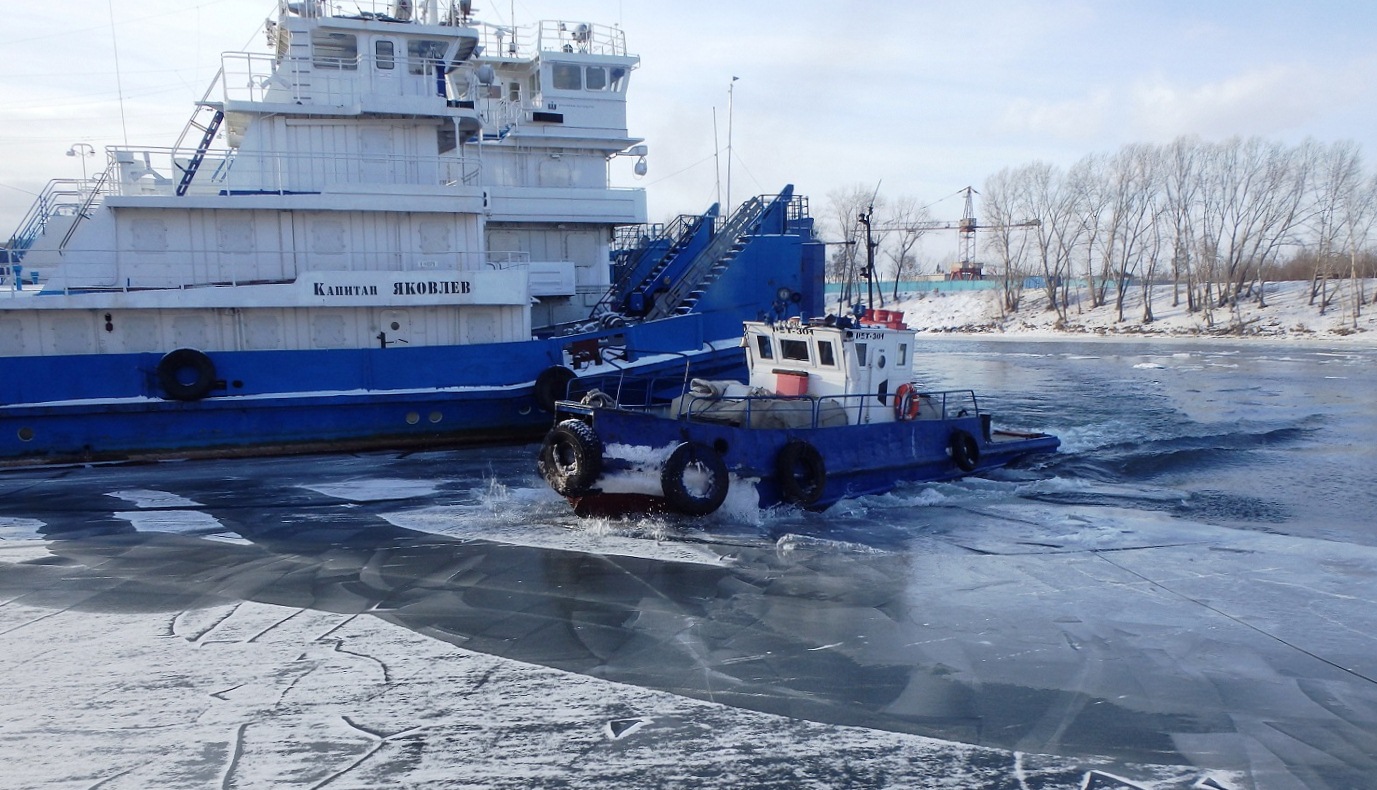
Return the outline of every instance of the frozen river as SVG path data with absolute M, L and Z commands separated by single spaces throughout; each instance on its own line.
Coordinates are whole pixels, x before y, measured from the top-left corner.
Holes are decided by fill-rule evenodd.
M 917 373 L 932 388 L 974 388 L 1002 426 L 1047 429 L 1063 437 L 1063 452 L 989 477 L 907 488 L 810 514 L 727 508 L 705 521 L 579 522 L 534 473 L 534 447 L 16 470 L 0 473 L 0 658 L 6 685 L 0 716 L 0 786 L 29 788 L 534 787 L 1368 788 L 1377 774 L 1377 350 L 1285 344 L 1003 342 L 925 339 Z

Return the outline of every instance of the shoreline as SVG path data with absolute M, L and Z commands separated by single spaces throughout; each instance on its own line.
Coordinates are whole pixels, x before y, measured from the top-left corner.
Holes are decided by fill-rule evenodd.
M 881 309 L 902 310 L 906 322 L 921 338 L 954 337 L 994 340 L 1067 342 L 1110 341 L 1236 342 L 1377 347 L 1377 304 L 1364 304 L 1355 325 L 1347 283 L 1323 316 L 1309 301 L 1309 281 L 1267 283 L 1267 307 L 1259 307 L 1255 300 L 1239 305 L 1236 313 L 1227 308 L 1215 311 L 1216 321 L 1212 326 L 1206 323 L 1202 313 L 1188 313 L 1184 304 L 1171 305 L 1172 285 L 1153 286 L 1153 323 L 1142 323 L 1142 289 L 1136 288 L 1125 298 L 1125 320 L 1120 321 L 1113 303 L 1090 309 L 1075 303 L 1084 293 L 1072 293 L 1073 304 L 1065 325 L 1058 327 L 1058 314 L 1048 309 L 1044 292 L 1024 291 L 1019 311 L 1003 315 L 999 290 L 911 293 Z M 1362 285 L 1365 296 L 1377 293 L 1377 281 L 1369 280 Z

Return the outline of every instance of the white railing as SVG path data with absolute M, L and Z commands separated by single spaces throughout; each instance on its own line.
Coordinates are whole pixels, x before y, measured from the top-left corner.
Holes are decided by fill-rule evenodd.
M 186 194 L 191 195 L 274 193 L 308 193 L 354 186 L 430 186 L 451 187 L 478 184 L 482 163 L 475 157 L 413 156 L 327 152 L 278 153 L 215 149 L 206 153 Z M 192 148 L 138 148 L 112 147 L 109 152 L 114 166 L 113 193 L 121 195 L 173 195 L 196 150 Z
M 82 249 L 80 256 L 67 254 L 54 272 L 43 271 L 45 292 L 128 291 L 230 287 L 292 282 L 304 273 L 333 272 L 392 272 L 427 273 L 517 269 L 530 266 L 529 252 L 484 252 L 461 250 L 421 253 L 394 249 L 354 250 L 337 254 L 312 253 L 304 250 L 256 249 L 250 252 L 234 253 L 217 250 L 170 248 L 156 251 Z M 153 264 L 157 274 L 142 273 L 136 261 Z M 0 287 L 0 297 L 19 295 L 8 288 Z M 26 281 L 24 294 L 38 290 Z M 88 262 L 95 258 L 104 258 L 104 262 Z
M 587 53 L 596 55 L 627 56 L 627 51 L 624 32 L 619 28 L 593 23 L 553 20 L 543 20 L 533 26 L 507 27 L 483 23 L 473 25 L 479 32 L 485 57 L 533 59 L 543 52 Z
M 442 94 L 434 73 L 434 61 L 430 59 L 415 59 L 402 54 L 387 58 L 392 67 L 383 69 L 376 68 L 374 55 L 361 55 L 355 58 L 315 58 L 311 60 L 289 57 L 280 60 L 275 54 L 230 52 L 222 55 L 224 100 L 338 107 L 351 107 L 370 97 L 433 101 L 437 111 L 444 110 L 448 93 L 460 93 L 449 87 Z M 465 65 L 448 73 L 445 78 L 453 86 L 467 86 L 469 66 Z
M 551 52 L 556 51 L 585 53 L 597 55 L 626 56 L 625 32 L 618 28 L 599 24 L 550 20 L 539 22 L 539 37 L 537 46 L 540 51 Z
M 423 24 L 457 25 L 462 21 L 452 0 L 415 0 L 404 13 L 398 7 L 396 0 L 351 0 L 347 3 L 329 2 L 325 0 L 279 0 L 279 14 L 290 14 L 310 18 L 340 17 L 345 18 L 372 18 L 403 22 L 415 22 Z

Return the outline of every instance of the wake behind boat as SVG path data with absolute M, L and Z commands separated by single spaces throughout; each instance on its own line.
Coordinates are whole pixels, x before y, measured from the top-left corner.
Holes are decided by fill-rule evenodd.
M 1028 455 L 1055 451 L 1060 441 L 1050 434 L 996 430 L 972 390 L 926 391 L 912 378 L 914 334 L 896 313 L 873 311 L 857 326 L 848 318 L 807 322 L 746 322 L 743 341 L 749 374 L 747 382 L 688 380 L 678 396 L 668 400 L 664 382 L 626 375 L 578 381 L 571 399 L 556 403 L 556 422 L 541 446 L 538 465 L 544 480 L 572 503 L 578 515 L 618 515 L 665 511 L 700 517 L 718 510 L 734 487 L 751 487 L 761 509 L 785 503 L 820 511 L 844 498 L 889 491 L 901 483 L 945 480 L 1004 466 Z
M 733 347 L 742 320 L 821 312 L 823 254 L 804 200 L 790 189 L 659 225 L 647 223 L 644 192 L 611 186 L 614 168 L 644 170 L 647 147 L 626 130 L 626 93 L 639 58 L 628 51 L 622 30 L 580 21 L 546 21 L 514 29 L 475 21 L 466 2 L 349 3 L 347 12 L 321 2 L 284 2 L 266 26 L 267 52 L 227 52 L 217 76 L 172 147 L 110 146 L 105 168 L 93 178 L 53 180 L 0 255 L 0 462 L 114 458 L 150 454 L 397 446 L 540 436 L 553 402 L 571 379 L 608 365 L 677 370 L 685 354 L 704 375 L 726 375 L 742 365 Z

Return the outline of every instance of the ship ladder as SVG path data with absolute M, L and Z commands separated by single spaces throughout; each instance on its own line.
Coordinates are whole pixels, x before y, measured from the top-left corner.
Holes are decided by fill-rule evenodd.
M 219 129 L 224 117 L 224 110 L 216 110 L 209 123 L 204 126 L 192 120 L 191 125 L 203 130 L 204 134 L 201 141 L 191 159 L 185 167 L 178 166 L 182 171 L 182 177 L 176 189 L 176 195 L 180 197 L 185 195 L 194 177 L 206 155 Z

